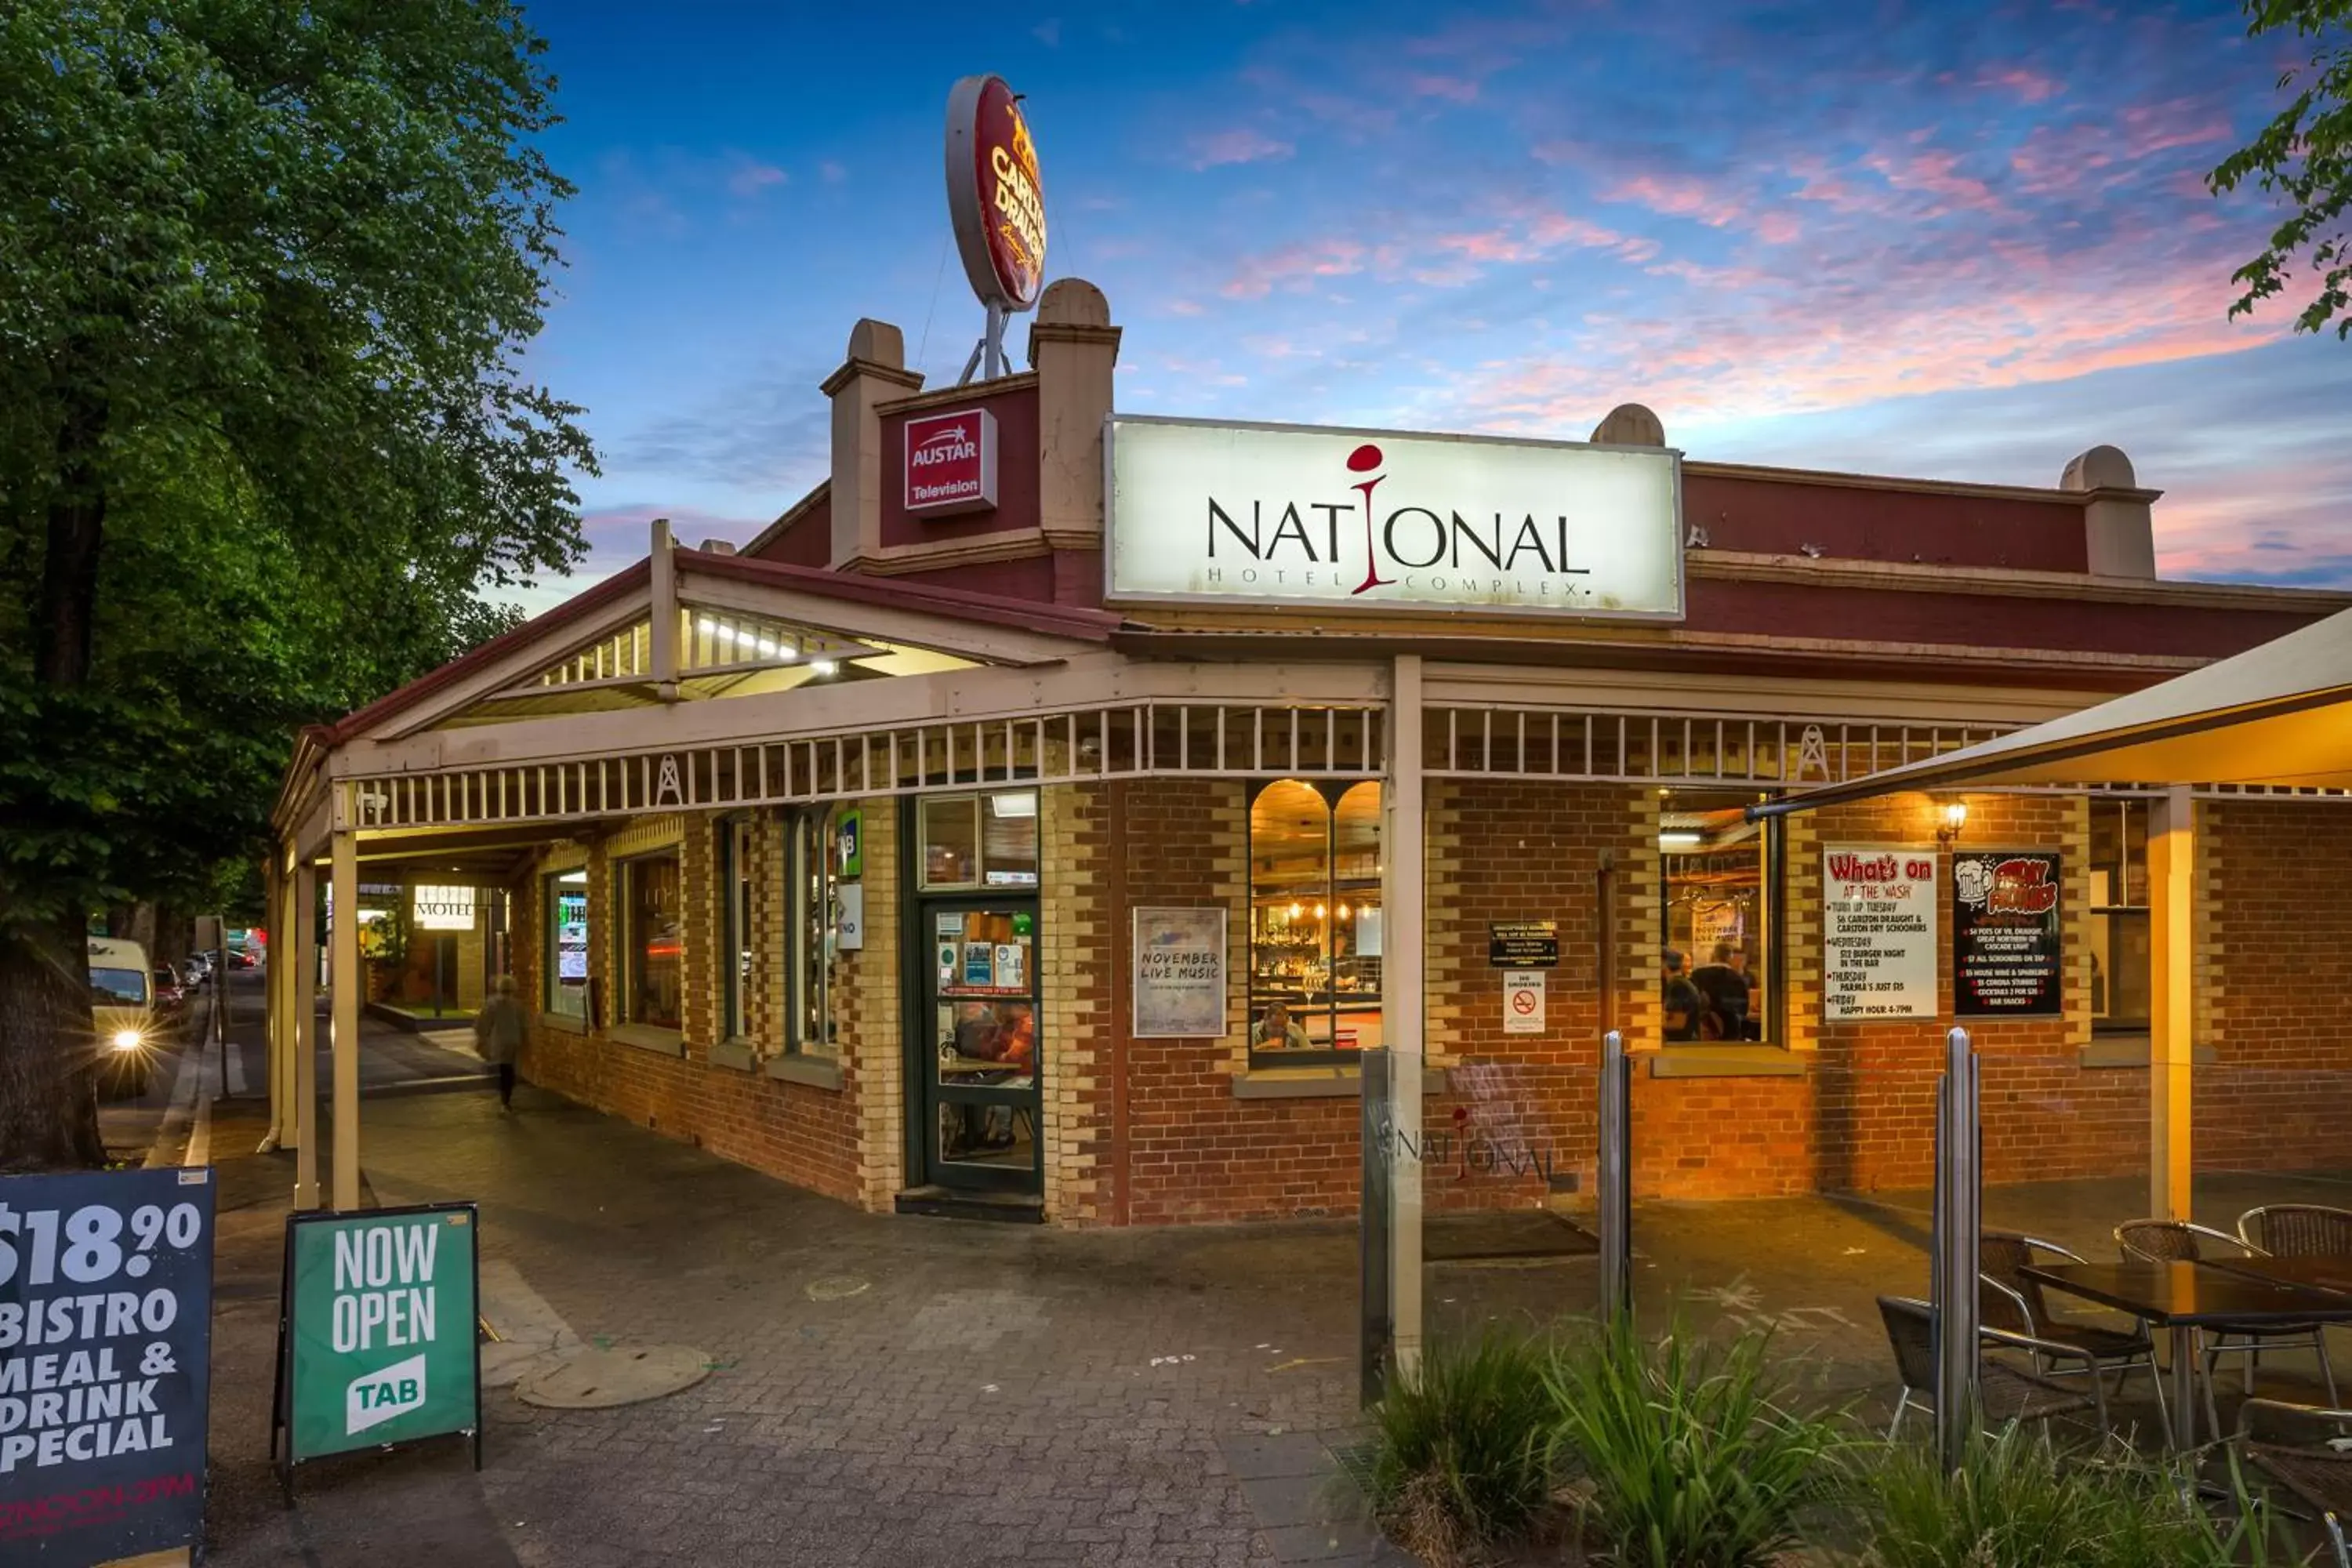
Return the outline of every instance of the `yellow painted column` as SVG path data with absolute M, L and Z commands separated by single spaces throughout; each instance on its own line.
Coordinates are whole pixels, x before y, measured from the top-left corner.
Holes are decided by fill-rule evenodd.
M 2174 786 L 2152 805 L 2147 847 L 2150 909 L 2151 1117 L 2150 1213 L 2157 1217 L 2186 1221 L 2191 1217 L 2194 1016 L 2193 1001 L 2194 802 L 2189 786 Z
M 359 1035 L 361 977 L 355 834 L 348 828 L 338 828 L 332 833 L 331 872 L 333 925 L 331 931 L 331 1035 L 333 1116 L 331 1206 L 338 1212 L 354 1212 L 360 1205 Z
M 294 869 L 295 913 L 291 940 L 282 946 L 293 966 L 293 1097 L 289 1136 L 296 1151 L 295 1208 L 300 1210 L 318 1209 L 320 1203 L 317 1160 L 316 1003 L 318 969 L 317 931 L 317 872 L 314 863 L 304 858 Z

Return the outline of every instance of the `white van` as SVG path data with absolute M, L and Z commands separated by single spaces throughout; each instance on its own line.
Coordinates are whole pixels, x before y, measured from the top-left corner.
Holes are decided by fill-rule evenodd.
M 166 1044 L 167 1023 L 155 1007 L 151 968 L 145 949 L 137 942 L 119 939 L 92 937 L 88 939 L 88 964 L 101 1094 L 110 1097 L 137 1097 L 145 1094 L 152 1079 L 154 1060 Z

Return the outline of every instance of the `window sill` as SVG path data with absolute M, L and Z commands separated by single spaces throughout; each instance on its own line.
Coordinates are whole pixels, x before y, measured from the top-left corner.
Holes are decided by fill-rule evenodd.
M 1717 1045 L 1670 1045 L 1641 1053 L 1648 1060 L 1650 1076 L 1654 1079 L 1743 1078 L 1800 1078 L 1808 1074 L 1808 1063 L 1787 1048 L 1759 1044 Z
M 567 1015 L 542 1012 L 538 1016 L 538 1023 L 543 1028 L 582 1036 L 585 1036 L 590 1032 L 585 1020 Z
M 607 1037 L 617 1043 L 670 1057 L 682 1058 L 685 1053 L 685 1041 L 681 1031 L 635 1024 L 614 1025 L 606 1031 Z
M 708 1058 L 712 1065 L 747 1072 L 757 1070 L 758 1055 L 754 1047 L 745 1041 L 730 1040 L 718 1043 L 709 1047 Z
M 2144 1034 L 2123 1034 L 2098 1037 L 2078 1050 L 2078 1064 L 2084 1069 L 2100 1069 L 2149 1068 L 2153 1055 L 2151 1037 Z M 2192 1065 L 2210 1065 L 2219 1061 L 2218 1049 L 2209 1045 L 2192 1046 Z
M 799 1054 L 787 1054 L 768 1058 L 762 1069 L 769 1078 L 832 1091 L 840 1091 L 844 1086 L 844 1075 L 839 1061 Z
M 1349 1067 L 1301 1067 L 1297 1068 L 1257 1068 L 1232 1076 L 1233 1096 L 1239 1100 L 1342 1099 L 1361 1097 L 1361 1070 Z M 1427 1096 L 1445 1091 L 1444 1068 L 1423 1068 L 1422 1091 Z

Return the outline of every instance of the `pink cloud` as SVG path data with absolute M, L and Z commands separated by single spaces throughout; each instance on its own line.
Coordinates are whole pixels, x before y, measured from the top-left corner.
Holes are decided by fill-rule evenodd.
M 1465 77 L 1437 74 L 1422 74 L 1409 78 L 1408 87 L 1415 95 L 1439 98 L 1464 104 L 1476 101 L 1482 89 L 1478 81 Z
M 740 159 L 728 176 L 727 186 L 730 193 L 739 198 L 749 199 L 756 197 L 771 187 L 785 184 L 790 179 L 785 170 L 776 165 L 751 159 Z
M 1863 161 L 1897 191 L 1923 193 L 1937 199 L 1923 216 L 1940 216 L 1958 207 L 1988 213 L 2001 213 L 2008 210 L 2001 199 L 1982 180 L 1958 172 L 1958 156 L 1936 149 L 1903 156 L 1874 153 Z
M 2021 64 L 2000 68 L 1989 67 L 1977 77 L 1978 86 L 2002 89 L 2028 104 L 2040 103 L 2063 91 L 2063 83 L 2055 78 Z
M 1350 240 L 1336 239 L 1288 246 L 1261 255 L 1244 258 L 1220 290 L 1228 299 L 1256 299 L 1265 297 L 1276 288 L 1304 287 L 1313 279 L 1349 275 L 1361 270 L 1369 254 L 1367 247 Z
M 1191 168 L 1202 172 L 1213 167 L 1290 157 L 1296 149 L 1291 142 L 1273 139 L 1251 128 L 1238 128 L 1195 138 L 1191 145 Z

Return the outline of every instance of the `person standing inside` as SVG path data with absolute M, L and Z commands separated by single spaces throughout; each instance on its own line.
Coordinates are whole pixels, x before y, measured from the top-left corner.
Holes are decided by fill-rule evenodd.
M 1663 1036 L 1667 1042 L 1692 1042 L 1703 1039 L 1702 1022 L 1706 1011 L 1706 1000 L 1685 973 L 1684 954 L 1671 948 L 1663 953 L 1662 1012 Z
M 527 1020 L 525 1011 L 517 997 L 517 984 L 509 973 L 497 976 L 492 995 L 485 1002 L 474 1023 L 477 1048 L 484 1062 L 496 1067 L 501 1112 L 509 1111 L 516 1076 L 515 1062 L 524 1037 Z

